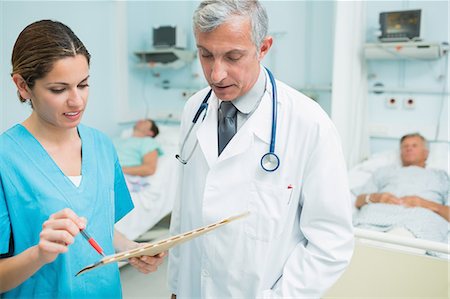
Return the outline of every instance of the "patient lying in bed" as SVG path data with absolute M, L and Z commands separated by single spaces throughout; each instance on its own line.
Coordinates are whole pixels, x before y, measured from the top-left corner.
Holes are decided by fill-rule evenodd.
M 357 196 L 355 205 L 358 210 L 354 217 L 354 226 L 381 231 L 389 231 L 394 229 L 403 228 L 409 231 L 414 237 L 440 242 L 448 243 L 448 226 L 450 219 L 449 198 L 450 190 L 450 180 L 448 174 L 442 170 L 425 168 L 429 150 L 426 141 L 420 134 L 410 134 L 401 138 L 400 147 L 402 165 L 384 167 L 374 172 L 370 180 L 363 186 L 352 190 Z
M 113 140 L 123 172 L 124 172 L 130 191 L 138 191 L 143 187 L 145 187 L 146 181 L 141 177 L 153 175 L 156 170 L 158 157 L 164 154 L 158 142 L 154 139 L 159 133 L 159 129 L 155 123 L 151 119 L 138 120 L 133 128 L 131 136 L 118 138 Z

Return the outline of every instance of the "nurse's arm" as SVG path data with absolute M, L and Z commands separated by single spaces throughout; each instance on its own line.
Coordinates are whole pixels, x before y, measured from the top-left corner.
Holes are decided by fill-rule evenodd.
M 37 246 L 32 246 L 34 247 L 29 248 L 20 254 L 12 257 L 0 259 L 0 293 L 6 292 L 16 287 L 22 283 L 30 277 L 42 267 L 46 264 L 38 258 L 38 251 Z
M 73 243 L 74 237 L 79 231 L 85 227 L 84 219 L 78 217 L 74 212 L 69 209 L 65 209 L 50 216 L 48 220 L 44 222 L 38 245 L 32 246 L 21 253 L 11 257 L 0 259 L 0 293 L 6 292 L 16 287 L 25 281 L 35 273 L 43 266 L 48 263 L 53 262 L 59 254 L 68 251 L 68 246 Z
M 129 261 L 132 266 L 142 273 L 147 274 L 156 271 L 158 267 L 162 263 L 164 258 L 167 254 L 166 251 L 155 256 L 142 256 L 138 258 L 130 258 Z M 114 246 L 116 251 L 120 252 L 136 248 L 142 245 L 142 244 L 132 241 L 128 239 L 121 233 L 116 230 L 114 232 Z

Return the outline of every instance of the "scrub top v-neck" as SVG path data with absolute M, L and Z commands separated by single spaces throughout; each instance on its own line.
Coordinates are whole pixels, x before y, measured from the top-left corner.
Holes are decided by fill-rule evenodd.
M 78 215 L 88 218 L 87 229 L 103 248 L 106 254 L 114 254 L 113 242 L 114 224 L 134 207 L 133 206 L 114 147 L 108 137 L 96 130 L 82 125 L 77 126 L 82 143 L 82 164 L 81 171 L 82 179 L 78 188 L 62 171 L 37 140 L 21 125 L 16 125 L 0 136 L 0 232 L 0 254 L 7 254 L 10 250 L 10 240 L 12 235 L 14 249 L 11 255 L 16 255 L 39 242 L 39 234 L 42 229 L 42 224 L 52 214 L 65 208 L 70 208 Z M 120 278 L 117 265 L 109 265 L 75 278 L 76 273 L 85 266 L 99 260 L 100 256 L 95 251 L 81 236 L 77 235 L 74 242 L 67 253 L 59 255 L 55 261 L 44 266 L 26 281 L 14 289 L 0 296 L 6 298 L 30 297 L 53 298 L 121 298 Z

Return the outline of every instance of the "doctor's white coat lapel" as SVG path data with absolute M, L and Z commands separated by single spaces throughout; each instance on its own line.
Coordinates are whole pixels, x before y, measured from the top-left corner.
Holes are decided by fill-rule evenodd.
M 217 128 L 218 124 L 218 100 L 216 96 L 212 94 L 209 104 L 207 115 L 197 132 L 197 136 L 200 147 L 210 168 L 216 163 L 220 162 L 247 151 L 253 144 L 255 136 L 269 146 L 270 142 L 272 125 L 272 99 L 271 84 L 267 82 L 266 87 L 266 91 L 258 107 L 254 112 L 232 138 L 218 158 L 218 132 Z
M 216 163 L 218 154 L 218 140 L 217 136 L 218 112 L 218 101 L 216 95 L 212 94 L 208 102 L 208 107 L 206 116 L 204 120 L 197 131 L 196 135 L 201 149 L 208 164 L 209 168 L 210 168 Z
M 218 158 L 218 162 L 220 162 L 245 152 L 251 147 L 255 141 L 255 135 L 261 141 L 267 144 L 267 150 L 270 143 L 272 122 L 272 97 L 271 92 L 266 91 L 263 96 L 260 103 L 257 108 L 233 137 Z M 270 84 L 266 86 L 266 90 L 269 90 Z

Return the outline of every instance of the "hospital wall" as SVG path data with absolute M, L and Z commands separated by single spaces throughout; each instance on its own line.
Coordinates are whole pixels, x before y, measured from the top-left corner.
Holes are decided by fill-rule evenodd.
M 394 148 L 398 148 L 398 138 L 407 133 L 419 132 L 432 142 L 449 142 L 448 129 L 449 125 L 448 88 L 448 54 L 443 57 L 433 60 L 409 59 L 387 60 L 367 60 L 368 86 L 369 90 L 369 121 L 371 137 L 371 149 L 372 153 Z M 449 7 L 447 1 L 366 1 L 367 30 L 366 34 L 368 42 L 376 42 L 375 32 L 378 28 L 379 12 L 389 11 L 422 9 L 421 28 L 421 36 L 424 42 L 438 43 L 449 42 Z M 387 91 L 383 93 L 373 93 L 373 87 L 381 84 Z M 413 100 L 413 105 L 406 105 L 409 99 Z M 395 104 L 388 104 L 391 99 L 395 99 Z
M 134 51 L 149 51 L 152 47 L 152 28 L 164 25 L 175 25 L 184 29 L 187 34 L 188 44 L 187 49 L 196 52 L 196 47 L 192 27 L 192 14 L 197 6 L 199 1 L 180 2 L 176 1 L 162 2 L 156 1 L 148 2 L 136 1 L 126 3 L 127 29 L 127 67 L 128 73 L 124 73 L 124 80 L 128 80 L 128 99 L 123 101 L 123 114 L 120 121 L 125 123 L 145 116 L 160 119 L 179 118 L 185 101 L 189 95 L 198 90 L 207 86 L 198 58 L 179 69 L 152 67 L 143 68 L 138 66 L 139 60 Z M 315 2 L 305 1 L 265 1 L 264 4 L 267 9 L 269 17 L 269 32 L 274 38 L 273 46 L 262 63 L 271 69 L 276 78 L 285 82 L 298 89 L 302 89 L 313 85 L 326 87 L 322 90 L 315 91 L 307 90 L 326 110 L 330 109 L 330 96 L 333 34 L 332 27 L 334 19 L 334 3 L 330 1 Z
M 90 71 L 90 94 L 88 108 L 85 113 L 84 123 L 100 129 L 110 134 L 114 134 L 119 130 L 116 125 L 119 112 L 117 92 L 120 87 L 120 80 L 118 74 L 118 59 L 117 47 L 118 41 L 115 34 L 120 24 L 117 20 L 119 6 L 113 1 L 0 1 L 0 49 L 1 53 L 0 66 L 0 133 L 15 124 L 22 121 L 30 114 L 31 108 L 26 104 L 20 103 L 17 97 L 15 88 L 10 76 L 11 70 L 11 54 L 14 43 L 21 30 L 27 25 L 35 21 L 43 19 L 51 19 L 61 21 L 69 26 L 85 44 L 92 56 Z
M 1 72 L 0 132 L 25 119 L 31 111 L 28 105 L 21 104 L 17 98 L 15 89 L 9 75 L 11 71 L 10 58 L 14 42 L 21 30 L 31 22 L 42 19 L 52 19 L 61 21 L 71 27 L 84 43 L 92 55 L 90 78 L 90 94 L 88 107 L 82 121 L 86 124 L 97 128 L 112 136 L 117 135 L 123 127 L 138 119 L 146 117 L 179 119 L 185 101 L 189 95 L 206 85 L 198 59 L 179 69 L 138 67 L 138 57 L 133 53 L 152 49 L 152 28 L 162 25 L 176 25 L 182 27 L 187 32 L 188 50 L 195 51 L 196 48 L 191 28 L 192 13 L 200 1 L 108 1 L 0 1 L 1 18 L 0 22 L 1 52 L 0 68 Z M 334 3 L 330 1 L 313 2 L 307 1 L 265 1 L 270 20 L 269 31 L 274 37 L 274 44 L 263 63 L 271 69 L 277 78 L 299 89 L 310 88 L 304 91 L 313 97 L 329 112 L 331 106 L 330 99 L 334 12 Z
M 138 58 L 133 52 L 152 49 L 152 28 L 161 25 L 176 25 L 185 29 L 188 39 L 187 49 L 195 51 L 195 43 L 191 28 L 191 18 L 198 1 L 106 1 L 1 1 L 0 36 L 0 71 L 0 132 L 21 121 L 30 113 L 30 108 L 18 101 L 15 89 L 10 78 L 10 60 L 13 44 L 19 33 L 26 25 L 34 21 L 47 18 L 59 20 L 70 26 L 86 45 L 92 55 L 89 104 L 83 122 L 104 131 L 111 136 L 118 134 L 123 126 L 142 117 L 169 118 L 178 119 L 187 96 L 206 85 L 198 59 L 179 69 L 142 68 L 137 66 Z M 387 88 L 398 90 L 394 93 L 386 92 L 382 94 L 369 93 L 369 113 L 371 133 L 371 151 L 375 152 L 397 146 L 397 138 L 406 131 L 422 131 L 430 140 L 448 140 L 448 94 L 443 95 L 448 67 L 445 58 L 430 61 L 396 60 L 387 61 L 377 60 L 367 60 L 369 89 L 379 82 Z M 269 30 L 274 38 L 273 46 L 263 63 L 271 69 L 277 78 L 310 95 L 329 113 L 331 108 L 330 96 L 334 37 L 333 32 L 335 5 L 334 1 L 264 1 L 270 20 Z M 448 41 L 448 3 L 444 1 L 366 1 L 367 27 L 367 42 L 376 40 L 373 34 L 378 25 L 378 14 L 382 11 L 422 8 L 422 36 L 425 41 L 441 42 Z M 403 100 L 412 97 L 415 101 L 414 109 L 403 108 Z M 398 100 L 398 107 L 388 108 L 385 101 L 393 96 Z

